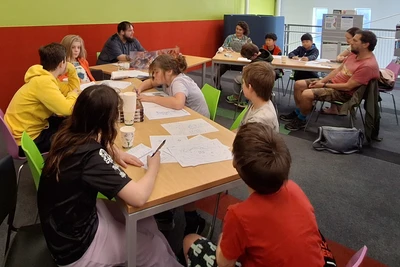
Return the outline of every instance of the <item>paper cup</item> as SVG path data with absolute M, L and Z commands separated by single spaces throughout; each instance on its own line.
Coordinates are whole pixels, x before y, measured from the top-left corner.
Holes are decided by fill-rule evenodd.
M 123 148 L 129 148 L 133 146 L 134 137 L 135 133 L 135 127 L 131 126 L 124 126 L 120 128 L 121 139 Z
M 124 111 L 123 114 L 124 120 L 124 124 L 128 126 L 132 126 L 134 124 L 134 120 L 135 114 L 134 112 L 126 111 Z
M 287 62 L 288 57 L 286 56 L 281 56 L 281 62 L 284 64 L 288 63 Z
M 131 112 L 135 113 L 136 109 L 136 103 L 137 97 L 136 92 L 126 92 L 122 94 L 122 98 L 124 102 L 123 105 L 123 109 L 124 113 L 127 112 Z

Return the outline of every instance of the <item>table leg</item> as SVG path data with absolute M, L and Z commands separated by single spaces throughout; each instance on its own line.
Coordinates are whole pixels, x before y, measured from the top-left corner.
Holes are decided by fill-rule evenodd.
M 214 81 L 214 61 L 212 61 L 211 68 L 211 83 L 215 88 L 216 85 Z
M 125 214 L 126 220 L 126 243 L 127 251 L 126 249 L 127 259 L 127 267 L 136 267 L 137 246 L 137 221 L 134 215 L 129 216 L 129 214 Z
M 202 86 L 204 86 L 206 79 L 206 63 L 203 63 L 202 68 Z
M 220 199 L 221 193 L 218 193 L 217 196 L 217 198 L 214 211 L 211 227 L 209 237 L 208 235 L 208 239 L 212 240 L 210 239 L 212 238 L 215 227 L 216 220 L 219 206 Z

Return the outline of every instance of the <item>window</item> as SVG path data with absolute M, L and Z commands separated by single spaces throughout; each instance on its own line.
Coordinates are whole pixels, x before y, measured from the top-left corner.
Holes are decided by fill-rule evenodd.
M 324 14 L 328 14 L 328 8 L 314 7 L 313 10 L 313 18 L 312 25 L 318 26 L 322 26 L 323 16 Z
M 357 15 L 363 15 L 363 28 L 370 28 L 371 20 L 371 9 L 369 8 L 355 8 Z
M 321 47 L 321 34 L 322 30 L 323 16 L 324 14 L 328 14 L 328 8 L 322 7 L 314 7 L 313 10 L 313 18 L 312 25 L 315 26 L 321 26 L 319 27 L 313 27 L 313 37 L 315 45 L 320 49 Z

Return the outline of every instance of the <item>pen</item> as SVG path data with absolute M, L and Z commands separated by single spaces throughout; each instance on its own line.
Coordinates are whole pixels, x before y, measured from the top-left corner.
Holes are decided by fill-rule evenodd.
M 156 150 L 151 156 L 152 157 L 162 148 L 166 141 L 167 140 L 163 140 L 162 142 Z

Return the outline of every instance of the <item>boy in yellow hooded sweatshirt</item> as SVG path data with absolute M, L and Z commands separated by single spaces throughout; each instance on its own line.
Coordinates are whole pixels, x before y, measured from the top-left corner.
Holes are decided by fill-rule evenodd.
M 6 111 L 4 119 L 11 131 L 18 145 L 20 146 L 23 131 L 26 131 L 29 136 L 33 139 L 41 152 L 47 152 L 50 148 L 51 137 L 58 129 L 63 117 L 71 115 L 73 106 L 78 96 L 78 88 L 80 88 L 80 82 L 74 66 L 66 61 L 66 49 L 60 44 L 56 43 L 52 43 L 39 48 L 40 65 L 33 65 L 27 71 L 24 78 L 25 83 L 14 95 Z M 68 75 L 68 83 L 60 82 L 57 77 L 64 74 Z M 23 155 L 21 148 L 19 153 Z

